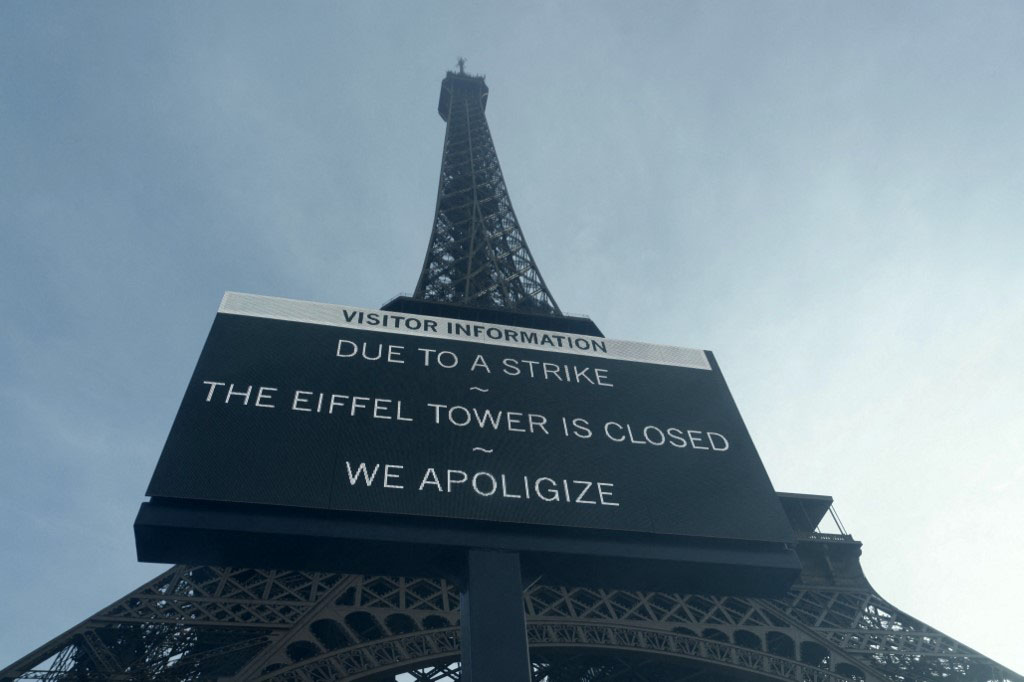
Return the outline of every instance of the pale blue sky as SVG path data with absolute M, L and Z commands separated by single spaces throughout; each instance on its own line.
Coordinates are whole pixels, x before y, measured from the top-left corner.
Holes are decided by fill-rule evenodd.
M 863 561 L 872 584 L 892 603 L 1020 672 L 1024 501 L 1024 236 L 1024 4 L 1010 2 L 284 3 L 7 2 L 0 4 L 0 489 L 0 580 L 5 617 L 0 629 L 0 665 L 5 665 L 152 577 L 162 567 L 135 563 L 131 523 L 223 291 L 231 290 L 374 307 L 415 284 L 430 229 L 444 127 L 435 109 L 440 80 L 461 54 L 491 87 L 488 115 L 510 192 L 535 258 L 562 309 L 591 315 L 608 336 L 714 350 L 775 485 L 781 491 L 832 494 L 849 530 L 865 543 Z

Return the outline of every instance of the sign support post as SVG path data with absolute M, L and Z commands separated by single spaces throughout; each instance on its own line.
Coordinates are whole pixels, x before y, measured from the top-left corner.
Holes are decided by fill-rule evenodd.
M 461 624 L 462 680 L 466 682 L 528 682 L 532 679 L 527 639 L 519 553 L 477 549 L 470 549 L 467 553 L 466 575 L 460 599 Z

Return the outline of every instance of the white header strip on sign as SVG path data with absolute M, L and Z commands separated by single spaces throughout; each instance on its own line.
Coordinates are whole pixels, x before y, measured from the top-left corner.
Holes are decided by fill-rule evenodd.
M 550 351 L 619 360 L 710 370 L 710 363 L 705 351 L 699 350 L 551 331 L 398 312 L 394 312 L 231 292 L 226 292 L 218 312 L 224 313 L 373 331 L 473 342 L 519 348 Z

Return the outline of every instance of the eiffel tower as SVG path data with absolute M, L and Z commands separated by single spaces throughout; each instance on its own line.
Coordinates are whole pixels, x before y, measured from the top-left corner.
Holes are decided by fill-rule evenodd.
M 483 78 L 465 75 L 464 60 L 459 59 L 459 73 L 449 73 L 443 81 L 438 112 L 447 123 L 434 224 L 422 271 L 415 292 L 415 299 L 559 315 L 560 311 L 544 282 L 527 246 L 510 201 L 484 113 L 488 94 Z
M 796 550 L 802 565 L 800 577 L 784 597 L 769 599 L 717 594 L 683 594 L 588 588 L 538 582 L 525 587 L 523 596 L 534 681 L 540 682 L 716 681 L 775 680 L 790 682 L 1024 682 L 1024 678 L 892 606 L 873 590 L 860 568 L 861 545 L 838 522 L 829 496 L 779 493 L 781 503 L 798 537 Z M 420 682 L 460 679 L 459 589 L 442 578 L 403 577 L 401 565 L 387 576 L 209 566 L 177 565 L 0 671 L 0 680 L 91 680 L 316 682 L 334 680 L 414 680 Z M 395 298 L 384 308 L 438 314 L 458 309 L 460 315 L 552 329 L 574 329 L 601 335 L 590 320 L 563 315 L 540 275 L 512 209 L 484 113 L 488 90 L 483 78 L 466 74 L 461 59 L 458 72 L 448 72 L 442 84 L 439 111 L 447 126 L 433 230 L 414 297 Z M 834 518 L 839 532 L 822 532 L 822 520 Z

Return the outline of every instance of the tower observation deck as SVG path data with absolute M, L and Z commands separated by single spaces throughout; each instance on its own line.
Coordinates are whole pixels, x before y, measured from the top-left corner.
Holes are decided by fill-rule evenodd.
M 1021 676 L 887 603 L 869 584 L 860 567 L 861 543 L 845 532 L 822 532 L 819 526 L 833 506 L 829 496 L 778 493 L 796 538 L 802 573 L 786 595 L 772 599 L 726 594 L 690 594 L 604 589 L 550 583 L 542 576 L 523 589 L 533 682 L 629 682 L 681 680 L 725 682 L 1024 682 Z M 440 577 L 405 577 L 403 564 L 380 576 L 239 566 L 176 565 L 0 671 L 0 681 L 132 681 L 303 682 L 409 680 L 432 682 L 461 679 L 459 587 Z M 601 335 L 590 320 L 563 315 L 540 275 L 513 211 L 484 114 L 489 91 L 482 77 L 468 75 L 460 71 L 446 73 L 438 109 L 447 125 L 433 229 L 414 297 L 398 297 L 383 308 L 484 320 Z M 70 589 L 89 590 L 88 570 L 54 590 L 54 598 Z

